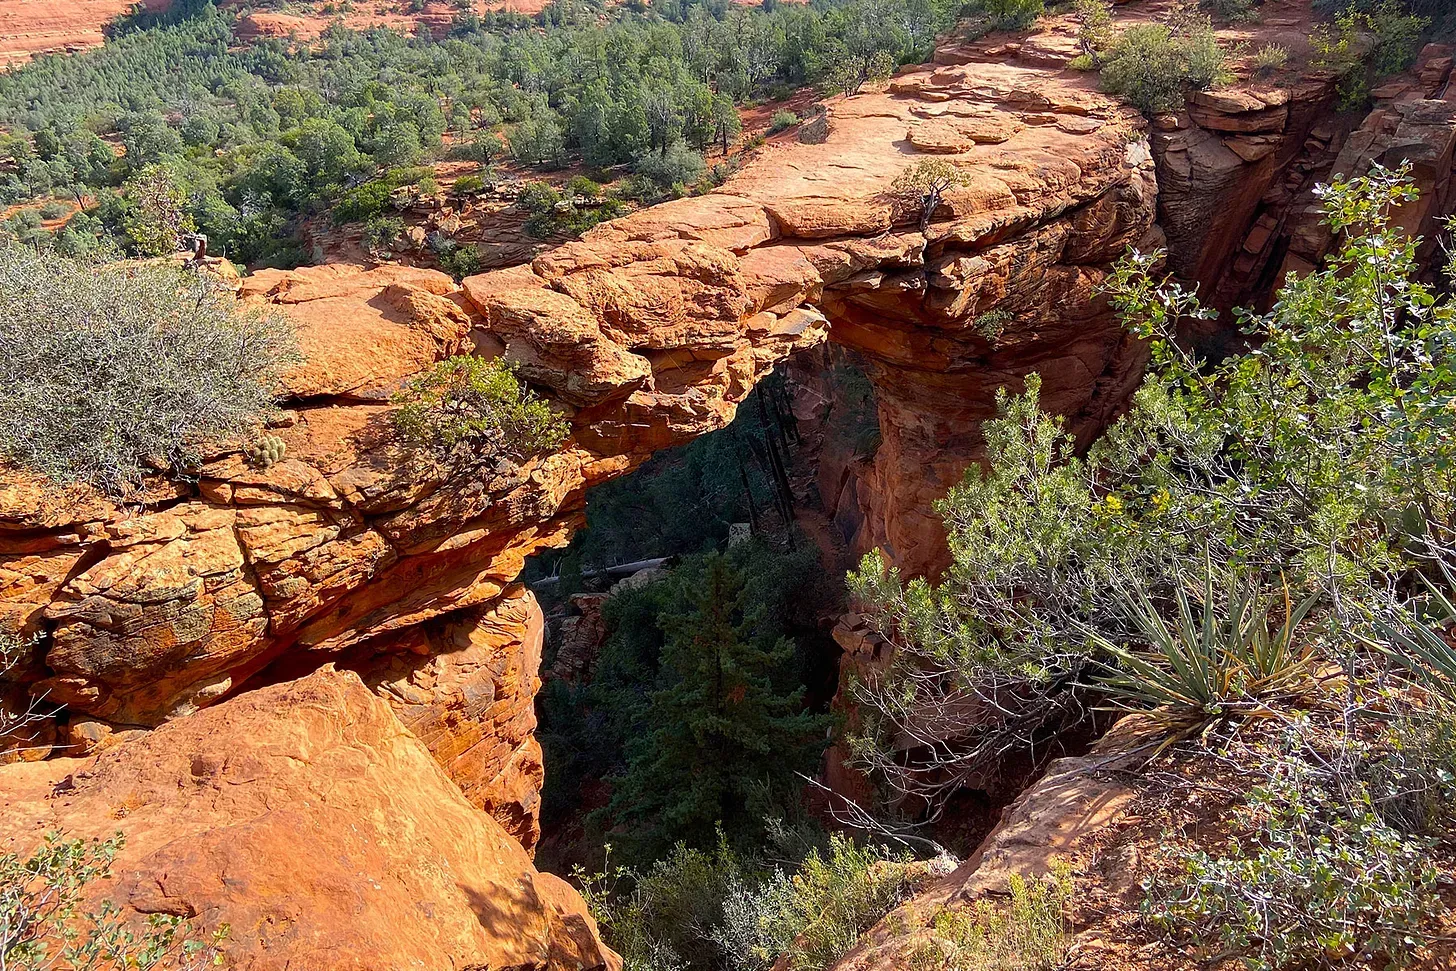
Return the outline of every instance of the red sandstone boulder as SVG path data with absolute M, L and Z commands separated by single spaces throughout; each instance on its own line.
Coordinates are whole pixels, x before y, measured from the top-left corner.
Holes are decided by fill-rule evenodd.
M 92 906 L 108 899 L 126 915 L 171 914 L 191 917 L 198 936 L 228 923 L 227 964 L 238 971 L 479 967 L 574 971 L 621 967 L 618 958 L 601 944 L 581 898 L 559 878 L 536 872 L 522 848 L 491 817 L 471 806 L 436 764 L 426 749 L 354 675 L 326 669 L 295 682 L 264 688 L 130 740 L 92 758 L 0 766 L 0 849 L 26 854 L 51 830 L 73 837 L 108 837 L 119 831 L 127 838 L 110 878 L 88 889 Z

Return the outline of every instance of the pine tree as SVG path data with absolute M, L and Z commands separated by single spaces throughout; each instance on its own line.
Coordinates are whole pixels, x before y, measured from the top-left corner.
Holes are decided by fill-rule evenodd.
M 610 814 L 617 820 L 634 826 L 627 854 L 655 859 L 679 840 L 696 847 L 712 846 L 718 826 L 731 836 L 744 836 L 762 828 L 763 792 L 787 794 L 795 784 L 797 771 L 811 771 L 822 747 L 826 718 L 805 709 L 803 687 L 785 691 L 778 683 L 794 655 L 794 642 L 783 636 L 755 636 L 759 612 L 745 595 L 745 575 L 723 554 L 708 556 L 698 583 L 686 585 L 682 607 L 658 616 L 665 636 L 657 688 L 646 697 L 636 721 L 642 732 L 628 747 L 626 773 L 617 780 Z

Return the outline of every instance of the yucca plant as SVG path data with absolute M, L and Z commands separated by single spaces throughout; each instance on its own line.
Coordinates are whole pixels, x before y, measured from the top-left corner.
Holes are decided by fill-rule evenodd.
M 1377 614 L 1373 621 L 1381 638 L 1372 645 L 1410 672 L 1424 685 L 1446 703 L 1456 708 L 1456 648 L 1449 639 L 1449 626 L 1456 621 L 1456 607 L 1447 591 L 1456 588 L 1456 577 L 1445 563 L 1441 563 L 1444 584 L 1439 585 L 1423 578 L 1430 597 L 1419 612 L 1435 622 L 1426 622 L 1417 616 L 1406 612 Z
M 1172 599 L 1170 619 L 1141 584 L 1121 596 L 1123 614 L 1142 640 L 1142 648 L 1116 643 L 1101 632 L 1087 628 L 1088 640 L 1108 657 L 1098 683 L 1120 709 L 1154 713 L 1169 728 L 1185 733 L 1220 719 L 1265 710 L 1274 699 L 1298 697 L 1313 684 L 1316 655 L 1312 643 L 1297 640 L 1297 629 L 1319 598 L 1316 594 L 1293 606 L 1286 588 L 1277 597 L 1234 575 L 1221 606 L 1215 594 L 1214 570 L 1207 561 L 1199 595 L 1192 596 L 1180 575 Z M 1283 621 L 1274 627 L 1276 607 L 1281 599 Z

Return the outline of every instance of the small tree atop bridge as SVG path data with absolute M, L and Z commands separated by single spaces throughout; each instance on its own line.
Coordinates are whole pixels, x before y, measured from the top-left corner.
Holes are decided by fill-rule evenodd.
M 940 205 L 946 192 L 955 187 L 969 185 L 972 180 L 970 174 L 952 162 L 942 159 L 929 158 L 920 160 L 909 166 L 892 183 L 892 190 L 909 205 L 919 204 L 921 208 L 919 227 L 922 234 L 927 234 L 932 217 Z

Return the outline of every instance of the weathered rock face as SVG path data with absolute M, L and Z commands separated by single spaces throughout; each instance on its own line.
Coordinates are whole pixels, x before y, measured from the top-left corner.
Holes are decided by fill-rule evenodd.
M 525 851 L 535 845 L 542 769 L 532 704 L 539 682 L 542 618 L 533 598 L 514 583 L 527 555 L 564 541 L 579 521 L 586 487 L 643 462 L 655 450 L 723 426 L 757 380 L 786 355 L 824 339 L 824 317 L 807 310 L 716 330 L 704 352 L 699 331 L 666 314 L 602 333 L 583 360 L 581 341 L 556 338 L 555 317 L 514 319 L 488 302 L 479 309 L 442 274 L 405 268 L 334 265 L 248 278 L 240 298 L 271 303 L 296 321 L 306 360 L 286 379 L 290 408 L 269 429 L 286 444 L 286 458 L 263 470 L 248 465 L 237 442 L 221 444 L 194 484 L 161 481 L 137 503 L 124 508 L 87 489 L 58 490 L 9 470 L 0 482 L 0 622 L 7 633 L 38 636 L 36 657 L 18 673 L 29 693 L 68 710 L 56 754 L 102 750 L 100 765 L 129 764 L 157 746 L 181 746 L 198 723 L 226 735 L 207 707 L 232 694 L 239 698 L 217 709 L 238 714 L 262 693 L 331 662 L 358 673 L 396 712 L 392 733 L 423 743 L 456 784 L 453 799 L 485 809 L 490 827 L 524 862 L 524 873 L 580 911 L 575 893 L 531 872 Z M 463 348 L 517 350 L 523 340 L 532 350 L 521 371 L 559 395 L 574 432 L 563 448 L 518 467 L 506 463 L 454 477 L 404 451 L 393 435 L 388 397 L 408 376 Z M 434 917 L 419 910 L 389 915 L 403 941 L 397 966 L 357 957 L 357 966 L 597 967 L 601 960 L 547 958 L 546 910 L 509 927 L 522 888 L 508 882 L 480 888 L 474 911 L 496 945 L 438 936 Z M 308 958 L 312 944 L 279 949 L 250 895 L 207 897 L 259 968 L 284 950 L 297 956 L 294 967 L 347 965 Z M 284 906 L 312 914 L 318 892 L 318 933 L 347 917 L 333 906 L 339 888 L 296 882 L 265 868 L 248 875 L 261 899 L 285 894 Z M 189 861 L 202 884 L 257 861 L 226 858 L 221 850 Z M 201 814 L 190 841 L 227 847 L 227 821 Z M 95 801 L 124 799 L 132 778 L 119 768 L 94 783 Z M 414 867 L 433 873 L 416 858 L 378 857 L 364 871 L 384 875 Z M 702 257 L 704 282 L 732 300 L 732 285 L 711 283 L 712 255 L 693 252 L 678 267 Z M 355 836 L 319 825 L 318 855 Z M 0 775 L 0 793 L 22 797 L 31 775 Z M 318 786 L 356 767 L 336 760 L 319 770 Z M 397 817 L 429 816 L 435 791 Z M 13 683 L 3 693 L 6 706 L 24 705 Z M 137 866 L 172 867 L 172 861 L 146 856 Z M 269 778 L 255 787 L 261 795 L 287 783 Z M 408 894 L 428 902 L 427 888 L 411 887 Z M 146 827 L 142 816 L 120 828 Z
M 105 27 L 137 6 L 132 0 L 48 0 L 44 3 L 8 2 L 0 5 L 0 64 L 20 64 L 35 56 L 47 53 L 77 51 L 101 45 L 105 41 Z M 170 6 L 171 0 L 143 0 L 142 7 L 148 11 L 161 12 Z
M 544 619 L 533 595 L 513 584 L 499 602 L 486 609 L 448 615 L 407 630 L 377 646 L 374 657 L 350 661 L 365 682 L 388 702 L 403 725 L 426 745 L 471 802 L 490 813 L 528 852 L 539 840 L 539 796 L 544 778 L 540 746 L 533 733 L 536 727 L 534 700 L 539 685 Z
M 192 917 L 191 933 L 202 938 L 226 921 L 228 966 L 240 969 L 380 969 L 477 967 L 570 970 L 620 967 L 619 960 L 599 944 L 594 923 L 574 891 L 556 877 L 536 872 L 519 844 L 489 816 L 467 803 L 424 746 L 355 675 L 326 669 L 296 681 L 260 689 L 136 737 L 88 759 L 57 759 L 8 767 L 0 780 L 0 848 L 28 854 L 48 831 L 62 830 L 74 839 L 127 834 L 110 879 L 87 886 L 92 907 L 108 900 L 126 915 L 169 914 Z
M 1375 162 L 1393 168 L 1408 162 L 1420 202 L 1402 208 L 1397 217 L 1405 229 L 1426 238 L 1426 256 L 1436 247 L 1437 218 L 1453 208 L 1451 184 L 1453 143 L 1456 139 L 1456 92 L 1451 85 L 1452 47 L 1428 44 L 1410 71 L 1375 88 L 1376 107 L 1367 115 L 1336 113 L 1336 79 L 1317 73 L 1278 86 L 1260 83 L 1188 96 L 1186 111 L 1156 118 L 1151 143 L 1158 168 L 1160 222 L 1169 240 L 1169 266 L 1186 279 L 1200 283 L 1205 298 L 1220 310 L 1266 301 L 1289 272 L 1307 273 L 1320 264 L 1335 240 L 1324 220 L 1314 188 L 1335 178 L 1365 175 Z M 1264 17 L 1264 39 L 1300 46 L 1304 39 L 1287 34 L 1299 18 Z M 1304 5 L 1286 3 L 1284 13 L 1309 13 Z
M 794 338 L 814 323 L 813 305 L 832 320 L 831 338 L 862 353 L 871 363 L 884 441 L 874 466 L 868 542 L 881 546 L 912 572 L 933 568 L 943 554 L 941 528 L 929 504 L 965 471 L 979 444 L 976 421 L 993 413 L 995 389 L 1041 370 L 1048 405 L 1071 415 L 1076 432 L 1088 435 L 1104 424 L 1140 374 L 1141 355 L 1094 292 L 1111 264 L 1130 244 L 1152 244 L 1156 187 L 1139 116 L 1099 93 L 1082 76 L 987 61 L 913 71 L 892 81 L 888 91 L 832 101 L 823 143 L 776 146 L 716 193 L 661 205 L 603 226 L 523 267 L 467 279 L 465 291 L 525 370 L 578 406 L 579 439 L 593 449 L 614 449 L 613 436 L 627 434 L 652 443 L 666 441 L 654 426 L 663 410 L 638 391 L 627 401 L 645 404 L 630 428 L 595 420 L 596 397 L 636 388 L 642 376 L 609 355 L 614 347 L 641 347 L 650 361 L 677 359 L 685 375 L 731 358 L 734 335 L 742 331 Z M 919 231 L 920 203 L 892 190 L 892 182 L 914 161 L 915 147 L 957 161 L 968 174 L 968 184 L 949 191 L 926 236 Z M 576 370 L 557 379 L 535 372 L 537 359 L 568 355 Z M 693 348 L 690 355 L 663 347 L 664 340 Z
M 43 632 L 44 690 L 72 710 L 122 725 L 154 725 L 222 697 L 280 655 L 322 657 L 380 653 L 382 638 L 395 636 L 435 616 L 497 605 L 526 557 L 541 546 L 560 542 L 577 517 L 586 486 L 633 467 L 654 451 L 722 425 L 759 376 L 789 352 L 823 338 L 822 318 L 804 310 L 787 326 L 722 329 L 710 354 L 699 352 L 691 329 L 648 331 L 641 355 L 604 335 L 592 348 L 601 358 L 581 362 L 579 342 L 551 343 L 552 316 L 529 334 L 536 343 L 528 374 L 591 406 L 574 413 L 575 438 L 554 455 L 453 479 L 401 451 L 392 434 L 386 399 L 405 377 L 460 348 L 479 318 L 443 275 L 430 271 L 330 266 L 250 278 L 243 298 L 271 300 L 297 321 L 308 360 L 287 380 L 297 405 L 273 430 L 287 445 L 286 458 L 265 470 L 251 468 L 237 451 L 224 453 L 203 468 L 196 489 L 168 486 L 157 503 L 127 510 L 82 490 L 58 496 L 16 475 L 0 489 L 0 595 L 7 628 Z M 499 334 L 514 352 L 517 330 L 503 321 Z M 506 318 L 489 302 L 494 321 Z M 497 340 L 482 329 L 479 342 Z
M 1358 176 L 1367 173 L 1374 163 L 1394 169 L 1406 163 L 1420 198 L 1398 209 L 1394 218 L 1402 228 L 1425 239 L 1419 255 L 1425 264 L 1434 267 L 1441 217 L 1456 210 L 1456 90 L 1452 70 L 1454 50 L 1450 45 L 1427 45 L 1411 71 L 1376 88 L 1377 103 L 1357 129 L 1311 153 L 1308 163 L 1321 182 L 1336 176 Z M 1277 266 L 1280 281 L 1290 272 L 1307 273 L 1327 256 L 1336 239 L 1322 219 L 1312 184 L 1303 184 L 1298 191 L 1270 202 L 1285 201 L 1283 209 L 1271 204 L 1244 241 L 1243 248 Z

